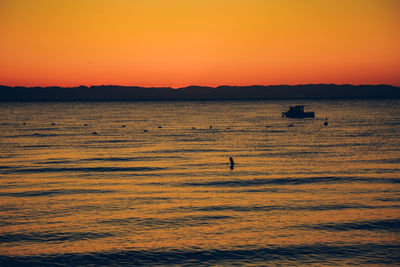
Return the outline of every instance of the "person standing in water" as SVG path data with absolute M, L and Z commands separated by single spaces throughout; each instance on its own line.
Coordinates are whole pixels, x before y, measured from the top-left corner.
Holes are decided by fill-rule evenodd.
M 233 170 L 234 168 L 234 161 L 232 157 L 229 157 L 230 163 L 230 169 Z

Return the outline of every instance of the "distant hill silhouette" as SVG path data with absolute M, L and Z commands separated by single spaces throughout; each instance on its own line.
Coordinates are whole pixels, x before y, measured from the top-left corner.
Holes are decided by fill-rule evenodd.
M 191 86 L 175 89 L 168 87 L 152 87 L 118 86 L 109 85 L 103 86 L 94 86 L 88 87 L 84 86 L 74 87 L 16 87 L 0 86 L 0 102 L 13 101 L 130 101 L 153 100 L 256 100 L 279 99 L 323 99 L 346 98 L 400 98 L 400 87 L 385 85 L 346 85 L 324 84 L 307 84 L 305 85 L 278 85 L 262 86 L 258 85 L 250 86 L 221 86 L 215 87 Z

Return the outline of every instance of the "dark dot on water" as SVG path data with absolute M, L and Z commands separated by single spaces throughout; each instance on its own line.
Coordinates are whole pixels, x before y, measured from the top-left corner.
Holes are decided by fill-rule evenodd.
M 51 125 L 55 125 L 55 123 L 51 123 Z
M 293 124 L 289 124 L 288 127 L 293 127 Z
M 99 133 L 95 132 L 92 132 L 93 135 L 97 135 Z
M 86 124 L 84 124 L 84 126 L 89 126 Z
M 148 132 L 148 130 L 144 130 L 144 132 Z
M 123 128 L 127 126 L 123 125 L 122 125 Z
M 162 126 L 158 126 L 158 128 L 162 128 Z
M 25 121 L 24 123 L 21 124 L 26 125 Z

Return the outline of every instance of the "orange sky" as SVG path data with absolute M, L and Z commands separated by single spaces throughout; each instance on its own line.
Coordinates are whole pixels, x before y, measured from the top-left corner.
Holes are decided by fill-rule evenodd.
M 0 0 L 0 85 L 47 86 L 55 85 L 64 86 L 111 84 L 120 85 L 161 86 L 210 85 L 296 84 L 311 83 L 391 84 L 400 86 L 400 1 L 395 0 L 172 0 Z

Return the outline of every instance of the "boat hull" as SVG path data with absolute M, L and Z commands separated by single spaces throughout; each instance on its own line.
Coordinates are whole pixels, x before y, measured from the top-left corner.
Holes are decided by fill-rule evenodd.
M 315 117 L 315 113 L 313 112 L 295 113 L 287 112 L 283 112 L 282 115 L 283 116 L 287 117 L 288 118 L 313 118 Z

